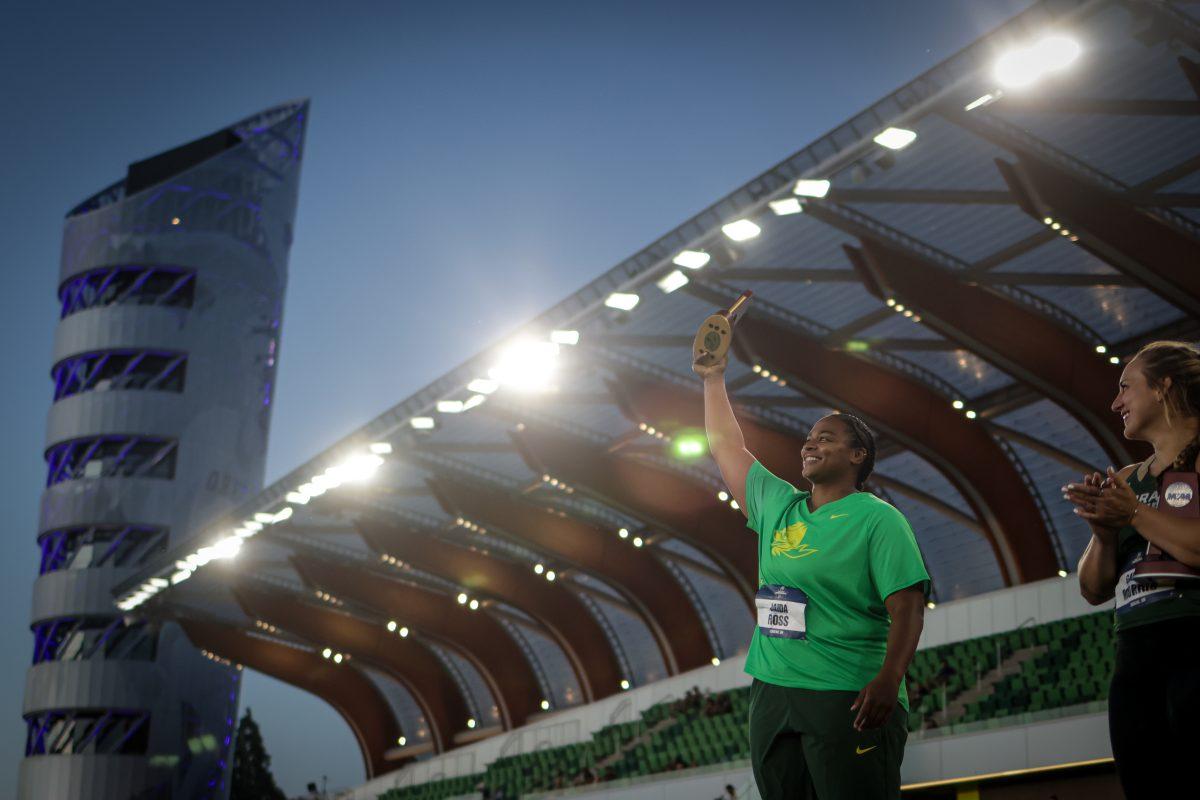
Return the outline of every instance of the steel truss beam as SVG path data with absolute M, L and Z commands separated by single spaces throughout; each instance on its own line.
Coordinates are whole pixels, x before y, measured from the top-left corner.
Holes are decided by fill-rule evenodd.
M 345 598 L 373 608 L 433 640 L 441 641 L 468 660 L 478 671 L 494 697 L 500 716 L 500 723 L 506 730 L 518 727 L 539 710 L 542 693 L 532 667 L 517 644 L 497 621 L 482 610 L 473 611 L 453 598 L 412 584 L 309 557 L 296 555 L 292 559 L 297 571 L 312 586 L 321 588 L 339 598 Z
M 892 298 L 919 312 L 923 323 L 1048 397 L 1074 417 L 1117 464 L 1130 460 L 1121 425 L 1110 409 L 1110 396 L 1120 371 L 1098 356 L 1092 346 L 1050 319 L 1004 296 L 960 281 L 957 275 L 919 256 L 866 239 L 859 248 L 843 248 L 870 292 L 881 299 Z
M 1200 260 L 1200 241 L 1156 216 L 1144 213 L 1115 194 L 1037 159 L 1027 153 L 1019 152 L 1016 164 L 997 159 L 996 165 L 1018 199 L 1021 210 L 1040 222 L 1049 217 L 1079 238 L 1077 244 L 1193 316 L 1200 316 L 1200 271 L 1194 267 Z
M 634 613 L 643 620 L 657 644 L 670 675 L 705 665 L 715 654 L 697 615 L 680 613 L 678 601 L 665 589 L 673 584 L 670 573 L 654 557 L 639 552 L 613 532 L 569 516 L 563 517 L 528 497 L 516 497 L 505 491 L 457 476 L 431 480 L 430 485 L 448 514 L 466 517 L 506 531 L 516 539 L 525 541 L 537 550 L 551 554 L 560 561 L 594 574 L 621 590 Z
M 358 744 L 368 780 L 396 767 L 396 763 L 387 761 L 386 754 L 402 732 L 386 700 L 370 679 L 352 665 L 336 665 L 316 654 L 251 636 L 239 629 L 213 622 L 186 618 L 178 620 L 192 644 L 308 692 L 329 704 L 348 724 Z
M 727 574 L 748 604 L 757 587 L 757 557 L 754 547 L 731 533 L 744 525 L 742 515 L 717 499 L 715 490 L 707 489 L 673 471 L 635 459 L 620 456 L 593 442 L 571 434 L 526 426 L 511 434 L 533 472 L 550 474 L 614 507 L 666 529 L 703 552 Z
M 401 684 L 409 691 L 420 708 L 429 728 L 430 738 L 437 752 L 444 752 L 454 744 L 454 734 L 465 729 L 470 713 L 466 701 L 457 684 L 440 660 L 422 643 L 389 632 L 381 625 L 373 625 L 353 616 L 310 604 L 301 604 L 289 593 L 242 585 L 234 589 L 235 596 L 248 615 L 290 632 L 319 647 L 326 646 L 379 669 Z M 352 666 L 319 659 L 320 666 L 327 668 Z M 388 741 L 389 745 L 397 740 L 394 734 Z M 311 668 L 314 663 L 311 658 L 305 662 Z M 332 679 L 339 680 L 342 674 L 338 673 Z
M 585 702 L 601 699 L 617 691 L 623 675 L 616 656 L 608 645 L 603 630 L 583 605 L 563 583 L 543 581 L 530 571 L 505 560 L 492 557 L 487 552 L 456 545 L 414 528 L 406 521 L 386 518 L 381 514 L 376 513 L 359 518 L 354 525 L 370 547 L 415 568 L 450 580 L 470 591 L 476 591 L 503 601 L 520 610 L 540 624 L 548 636 L 560 646 L 577 679 Z

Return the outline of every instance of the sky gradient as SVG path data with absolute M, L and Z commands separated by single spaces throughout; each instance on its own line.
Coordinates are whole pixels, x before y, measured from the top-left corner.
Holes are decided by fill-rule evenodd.
M 62 217 L 71 206 L 122 176 L 127 165 L 291 98 L 310 97 L 312 104 L 286 304 L 267 481 L 278 477 L 695 213 L 1029 5 L 1028 0 L 920 0 L 908 3 L 838 2 L 533 3 L 230 3 L 5 4 L 0 11 L 0 90 L 5 112 L 0 132 L 0 229 L 7 291 L 3 292 L 6 445 L 0 455 L 0 497 L 8 521 L 0 552 L 4 598 L 0 620 L 8 644 L 0 654 L 0 798 L 15 796 L 16 768 L 25 743 L 20 701 L 33 647 L 27 621 L 35 575 L 38 500 L 44 481 L 43 452 Z M 331 788 L 360 784 L 365 773 L 350 731 L 324 703 L 263 676 L 248 675 L 241 702 L 253 708 L 281 785 L 291 795 L 327 774 Z

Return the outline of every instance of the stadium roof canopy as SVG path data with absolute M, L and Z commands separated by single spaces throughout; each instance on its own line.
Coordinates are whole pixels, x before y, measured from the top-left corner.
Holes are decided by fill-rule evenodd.
M 831 409 L 852 410 L 874 426 L 882 443 L 872 487 L 910 519 L 942 599 L 959 598 L 1071 569 L 1086 540 L 1056 488 L 1083 469 L 1131 460 L 1110 406 L 1122 358 L 1150 339 L 1195 337 L 1200 327 L 1200 21 L 1197 6 L 1147 2 L 1041 2 L 775 166 L 607 272 L 524 327 L 525 350 L 481 352 L 299 467 L 182 548 L 162 555 L 117 589 L 123 609 L 184 623 L 197 645 L 315 692 L 339 709 L 359 738 L 370 775 L 392 763 L 520 724 L 544 708 L 585 702 L 735 653 L 748 641 L 755 549 L 710 460 L 692 453 L 703 418 L 698 383 L 690 373 L 692 335 L 699 321 L 749 288 L 756 293 L 727 376 L 753 450 L 772 470 L 798 481 L 798 449 L 808 426 Z M 1007 80 L 1033 84 L 1005 89 L 993 67 L 1004 53 L 1033 46 Z M 549 390 L 522 392 L 493 379 L 537 381 L 542 363 L 552 364 Z M 1072 38 L 1082 51 L 1068 67 L 1069 48 L 1044 40 L 1050 33 Z

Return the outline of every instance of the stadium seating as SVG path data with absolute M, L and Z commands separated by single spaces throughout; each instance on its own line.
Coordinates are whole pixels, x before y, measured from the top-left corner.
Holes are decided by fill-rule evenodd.
M 909 730 L 963 724 L 1065 707 L 1106 699 L 1114 649 L 1111 612 L 1103 612 L 919 650 L 907 675 L 911 704 Z M 721 714 L 697 701 L 689 704 L 674 699 L 646 709 L 637 721 L 609 725 L 597 732 L 589 741 L 496 759 L 483 773 L 390 790 L 379 800 L 438 800 L 472 793 L 480 784 L 510 800 L 532 792 L 602 780 L 639 777 L 674 769 L 719 764 L 749 757 L 745 722 L 748 711 L 748 686 L 713 696 L 725 702 Z

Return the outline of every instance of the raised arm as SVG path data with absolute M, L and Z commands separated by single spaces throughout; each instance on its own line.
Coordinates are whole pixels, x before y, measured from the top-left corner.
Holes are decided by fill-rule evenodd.
M 748 513 L 745 495 L 747 475 L 756 458 L 746 449 L 744 438 L 731 406 L 725 384 L 724 375 L 727 364 L 727 357 L 712 365 L 694 364 L 693 369 L 704 381 L 705 426 L 710 451 L 719 468 L 725 483 L 744 515 Z

